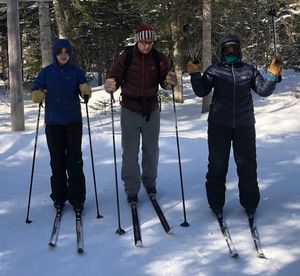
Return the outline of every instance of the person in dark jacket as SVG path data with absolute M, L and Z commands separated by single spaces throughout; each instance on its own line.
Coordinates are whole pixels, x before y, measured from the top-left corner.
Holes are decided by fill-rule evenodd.
M 124 182 L 128 203 L 138 202 L 138 193 L 142 182 L 148 194 L 156 196 L 156 184 L 159 149 L 160 114 L 158 98 L 158 88 L 159 84 L 164 88 L 171 85 L 176 85 L 177 80 L 175 73 L 171 71 L 166 56 L 156 50 L 152 47 L 155 40 L 155 32 L 148 23 L 144 23 L 136 29 L 135 38 L 136 43 L 132 50 L 132 55 L 129 67 L 128 64 L 128 50 L 121 53 L 115 62 L 112 70 L 108 78 L 105 83 L 105 90 L 109 93 L 113 93 L 121 86 L 121 121 L 122 143 L 123 154 L 122 155 L 122 166 L 121 177 Z M 141 173 L 138 160 L 140 144 L 140 136 L 142 139 L 142 171 Z M 155 57 L 159 59 L 158 66 Z
M 237 172 L 239 180 L 238 185 L 239 191 L 240 203 L 245 209 L 248 215 L 254 215 L 260 199 L 260 194 L 257 179 L 256 144 L 254 111 L 251 90 L 263 97 L 271 95 L 277 83 L 277 79 L 282 69 L 282 64 L 279 56 L 275 57 L 268 69 L 264 79 L 260 72 L 251 65 L 242 62 L 242 57 L 239 37 L 235 35 L 225 35 L 220 41 L 220 63 L 209 66 L 201 77 L 199 65 L 192 62 L 188 62 L 188 70 L 191 76 L 191 81 L 194 92 L 198 97 L 203 97 L 207 95 L 213 90 L 212 101 L 208 118 L 208 147 L 209 151 L 208 162 L 208 171 L 206 177 L 206 189 L 209 206 L 215 214 L 222 214 L 225 201 L 225 185 L 231 146 L 232 144 L 234 157 L 237 167 Z
M 82 139 L 82 118 L 79 94 L 84 98 L 86 103 L 91 95 L 91 90 L 85 77 L 85 73 L 78 67 L 74 65 L 69 61 L 72 53 L 71 46 L 68 40 L 62 39 L 58 39 L 53 46 L 53 63 L 47 66 L 40 71 L 33 85 L 31 96 L 32 101 L 41 105 L 45 99 L 45 131 L 48 147 L 50 154 L 50 163 L 52 171 L 51 182 L 51 197 L 56 208 L 62 208 L 67 199 L 76 211 L 82 211 L 84 205 L 86 193 L 85 178 L 83 171 L 83 164 L 81 147 Z

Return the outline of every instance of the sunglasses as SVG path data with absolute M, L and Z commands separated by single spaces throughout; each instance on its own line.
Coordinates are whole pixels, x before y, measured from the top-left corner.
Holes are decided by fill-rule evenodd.
M 231 44 L 233 45 L 229 45 L 222 48 L 222 51 L 224 55 L 231 54 L 231 53 L 236 55 L 240 54 L 240 47 L 241 46 L 237 45 Z

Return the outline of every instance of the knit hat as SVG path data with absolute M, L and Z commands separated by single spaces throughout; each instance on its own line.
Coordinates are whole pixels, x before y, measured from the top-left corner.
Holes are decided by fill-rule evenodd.
M 136 30 L 134 38 L 135 43 L 146 40 L 150 40 L 154 41 L 156 38 L 154 31 L 150 25 L 146 23 L 142 23 Z

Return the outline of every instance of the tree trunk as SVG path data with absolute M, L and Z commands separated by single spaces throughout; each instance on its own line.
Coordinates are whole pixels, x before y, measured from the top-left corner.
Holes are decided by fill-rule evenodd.
M 45 2 L 40 2 L 39 5 L 39 15 L 40 35 L 41 50 L 42 56 L 42 67 L 44 67 L 50 64 L 52 60 L 51 47 L 52 42 L 51 41 L 50 16 L 49 18 L 49 4 Z
M 21 50 L 20 40 L 19 17 L 19 0 L 11 0 L 7 2 L 7 22 L 8 44 L 9 70 L 10 96 L 11 94 L 11 127 L 12 131 L 21 131 L 25 130 L 24 119 L 24 103 L 23 99 L 22 78 Z
M 171 24 L 172 38 L 173 42 L 174 40 L 173 54 L 174 60 L 174 64 L 172 69 L 174 70 L 177 76 L 177 82 L 178 80 L 177 86 L 174 87 L 174 93 L 175 101 L 179 103 L 183 103 L 183 91 L 182 74 L 181 65 L 180 61 L 182 54 L 180 51 L 179 43 L 180 39 L 180 33 L 181 29 L 178 23 L 176 21 Z
M 63 39 L 68 37 L 67 36 L 66 23 L 65 17 L 63 12 L 61 0 L 53 0 L 53 6 L 55 14 L 56 21 L 57 25 L 59 38 Z
M 203 0 L 203 37 L 202 58 L 202 66 L 203 70 L 207 70 L 205 69 L 210 65 L 211 65 L 212 56 L 211 37 L 211 0 Z M 212 91 L 211 93 L 203 98 L 202 105 L 202 113 L 204 113 L 208 112 L 210 107 L 212 95 Z

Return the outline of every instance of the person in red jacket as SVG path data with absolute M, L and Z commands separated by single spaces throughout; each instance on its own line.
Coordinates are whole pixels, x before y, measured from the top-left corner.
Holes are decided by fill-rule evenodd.
M 113 93 L 121 86 L 121 116 L 122 150 L 123 148 L 121 177 L 124 182 L 128 203 L 137 203 L 138 199 L 138 193 L 142 182 L 146 190 L 149 195 L 156 195 L 156 184 L 159 150 L 158 144 L 160 127 L 160 114 L 158 96 L 158 89 L 159 85 L 164 88 L 175 86 L 177 82 L 175 73 L 171 71 L 166 56 L 153 48 L 153 44 L 155 40 L 155 35 L 154 31 L 149 24 L 143 23 L 137 28 L 134 39 L 136 43 L 133 47 L 125 49 L 118 57 L 108 78 L 105 83 L 105 91 L 109 93 Z M 142 145 L 142 172 L 140 166 L 138 160 L 140 144 L 140 137 Z

